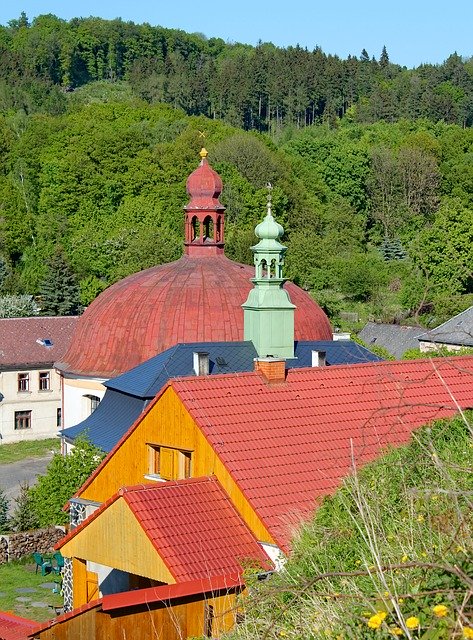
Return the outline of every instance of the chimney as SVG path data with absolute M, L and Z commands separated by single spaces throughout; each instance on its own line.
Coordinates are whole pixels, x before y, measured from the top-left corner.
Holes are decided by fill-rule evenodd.
M 312 367 L 322 367 L 326 366 L 326 353 L 327 352 L 323 351 L 312 350 Z
M 254 370 L 262 374 L 269 383 L 277 383 L 284 382 L 286 373 L 285 364 L 285 359 L 281 358 L 276 358 L 272 356 L 265 356 L 267 357 L 255 358 L 254 361 Z
M 193 352 L 193 368 L 196 376 L 204 376 L 209 375 L 209 352 Z
M 332 335 L 334 341 L 338 341 L 349 340 L 351 339 L 351 335 L 350 332 L 335 331 Z

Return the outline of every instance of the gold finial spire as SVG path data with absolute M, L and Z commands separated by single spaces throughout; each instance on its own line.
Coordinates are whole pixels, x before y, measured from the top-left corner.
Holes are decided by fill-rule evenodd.
M 207 151 L 203 146 L 199 154 L 202 159 L 206 158 L 208 156 L 208 152 Z

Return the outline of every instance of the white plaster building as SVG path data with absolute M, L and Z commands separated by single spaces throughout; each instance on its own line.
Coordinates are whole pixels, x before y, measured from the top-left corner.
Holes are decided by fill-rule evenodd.
M 61 378 L 53 366 L 56 359 L 60 359 L 68 348 L 78 317 L 39 317 L 0 319 L 0 445 L 21 440 L 31 440 L 55 437 L 62 424 L 61 405 L 62 399 Z

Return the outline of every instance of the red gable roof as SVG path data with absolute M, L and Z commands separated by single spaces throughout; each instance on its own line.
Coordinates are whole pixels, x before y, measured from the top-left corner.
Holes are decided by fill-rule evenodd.
M 398 445 L 408 441 L 413 430 L 434 419 L 451 416 L 460 408 L 473 407 L 473 356 L 410 361 L 374 363 L 324 368 L 290 370 L 284 384 L 268 384 L 256 373 L 224 375 L 181 379 L 170 383 L 253 507 L 282 548 L 287 549 L 291 536 L 291 527 L 313 511 L 316 498 L 334 491 L 351 469 L 352 449 L 357 465 L 373 460 L 388 444 Z
M 39 317 L 0 319 L 0 367 L 11 367 L 27 365 L 51 365 L 63 356 L 69 346 L 73 332 L 79 318 L 75 316 L 61 317 Z M 47 347 L 41 340 L 50 340 L 52 344 Z
M 106 502 L 86 520 L 58 543 L 56 548 L 60 548 L 120 497 L 124 499 L 177 582 L 190 581 L 216 575 L 241 573 L 245 560 L 259 561 L 266 570 L 272 566 L 267 555 L 262 549 L 235 509 L 215 477 L 203 477 L 144 486 L 125 487 Z
M 38 623 L 37 622 L 8 613 L 4 612 L 0 612 L 0 640 L 25 640 L 33 628 L 37 627 Z

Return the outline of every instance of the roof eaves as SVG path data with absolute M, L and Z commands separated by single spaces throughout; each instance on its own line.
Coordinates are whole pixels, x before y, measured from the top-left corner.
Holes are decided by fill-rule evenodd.
M 216 593 L 224 591 L 232 591 L 240 589 L 244 587 L 244 583 L 241 577 L 237 574 L 227 574 L 220 576 L 215 576 L 210 578 L 200 579 L 172 585 L 166 585 L 126 592 L 103 596 L 102 601 L 102 611 L 109 611 L 142 605 L 148 605 L 152 603 L 169 602 L 179 598 L 200 594 Z

